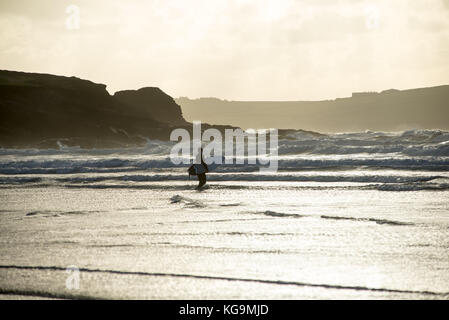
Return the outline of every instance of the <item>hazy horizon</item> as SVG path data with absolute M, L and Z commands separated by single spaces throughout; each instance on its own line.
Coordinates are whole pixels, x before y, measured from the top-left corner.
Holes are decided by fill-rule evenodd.
M 192 98 L 193 97 L 186 96 L 172 97 L 176 100 L 181 100 L 185 99 L 192 100 L 199 100 L 216 99 L 225 102 L 319 102 L 332 101 L 338 99 L 351 98 L 354 93 L 373 93 L 373 94 L 386 92 L 391 90 L 396 91 L 406 91 L 423 89 L 427 89 L 439 87 L 444 87 L 449 86 L 449 83 L 443 84 L 438 85 L 408 88 L 399 89 L 395 87 L 389 88 L 381 89 L 377 91 L 373 90 L 358 91 L 354 91 L 350 92 L 347 96 L 330 97 L 325 99 L 307 100 L 261 100 L 255 99 L 251 100 L 235 99 L 228 99 L 220 97 L 210 96 L 204 96 Z
M 270 101 L 321 100 L 350 96 L 352 92 L 385 90 L 390 88 L 405 89 L 436 86 L 449 83 L 449 0 L 423 1 L 370 1 L 356 0 L 334 1 L 311 1 L 307 0 L 263 1 L 240 0 L 228 1 L 150 1 L 146 2 L 134 1 L 56 1 L 46 0 L 37 2 L 5 0 L 0 3 L 0 20 L 2 44 L 0 48 L 1 69 L 74 76 L 105 84 L 109 92 L 151 86 L 159 87 L 173 97 L 215 97 L 228 100 L 266 100 Z M 79 21 L 74 21 L 75 10 L 79 10 Z

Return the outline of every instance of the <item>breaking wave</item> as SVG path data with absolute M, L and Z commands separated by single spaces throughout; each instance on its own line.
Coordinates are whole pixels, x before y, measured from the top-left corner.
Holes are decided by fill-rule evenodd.
M 148 158 L 135 156 L 135 159 L 123 158 L 93 157 L 89 159 L 74 157 L 67 159 L 53 159 L 46 157 L 42 159 L 33 159 L 3 160 L 0 156 L 0 174 L 64 174 L 87 173 L 113 173 L 154 170 L 178 169 L 182 170 L 186 169 L 187 165 L 176 165 L 167 157 Z M 321 170 L 330 169 L 335 170 L 340 169 L 344 170 L 354 168 L 379 168 L 417 170 L 436 171 L 449 171 L 449 157 L 417 157 L 413 158 L 407 157 L 403 158 L 395 157 L 381 157 L 377 155 L 372 157 L 338 158 L 331 157 L 317 158 L 303 156 L 294 158 L 278 157 L 278 170 L 285 171 Z M 259 164 L 249 164 L 223 164 L 217 167 L 215 172 L 259 172 Z
M 244 164 L 221 164 L 208 175 L 208 181 L 269 181 L 334 183 L 339 182 L 373 184 L 370 188 L 385 191 L 443 190 L 449 189 L 449 132 L 438 130 L 411 130 L 402 132 L 371 132 L 331 134 L 312 134 L 299 131 L 283 137 L 279 140 L 278 153 L 278 170 L 277 174 L 259 173 L 260 165 L 248 163 L 248 158 L 244 158 Z M 133 183 L 133 187 L 138 187 L 139 183 L 171 181 L 186 181 L 188 177 L 186 171 L 188 164 L 177 165 L 172 162 L 169 154 L 174 142 L 167 142 L 148 140 L 146 145 L 142 147 L 109 149 L 83 149 L 75 147 L 66 147 L 61 144 L 59 149 L 0 149 L 0 187 L 4 188 L 22 185 L 76 185 L 99 187 L 107 183 L 124 187 Z

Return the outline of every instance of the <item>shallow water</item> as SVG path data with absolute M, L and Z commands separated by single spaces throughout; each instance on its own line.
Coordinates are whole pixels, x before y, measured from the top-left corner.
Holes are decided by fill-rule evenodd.
M 124 150 L 84 150 L 73 148 L 57 150 L 0 150 L 0 298 L 125 298 L 226 299 L 261 298 L 278 299 L 449 299 L 449 156 L 441 145 L 443 133 L 432 135 L 426 131 L 417 138 L 409 133 L 396 134 L 362 133 L 354 140 L 354 134 L 328 137 L 326 141 L 345 146 L 345 154 L 299 153 L 297 147 L 286 149 L 293 142 L 284 140 L 280 145 L 291 154 L 280 153 L 280 171 L 276 174 L 261 174 L 250 166 L 222 166 L 208 176 L 208 186 L 200 191 L 193 189 L 198 181 L 188 180 L 184 167 L 173 166 L 167 159 L 167 143 L 154 143 L 145 148 Z M 79 288 L 70 290 L 66 286 L 70 266 L 80 268 Z M 379 152 L 380 146 L 390 145 L 401 142 L 402 150 L 395 154 Z M 353 145 L 376 146 L 372 153 L 348 153 Z M 296 137 L 295 145 L 306 138 Z M 422 141 L 423 134 L 433 141 Z M 424 154 L 411 156 L 411 151 Z M 384 138 L 390 142 L 376 143 Z M 438 152 L 429 156 L 430 149 Z
M 439 191 L 389 192 L 333 187 L 328 190 L 314 189 L 289 184 L 281 187 L 268 186 L 255 188 L 233 184 L 229 189 L 218 182 L 203 191 L 158 188 L 142 189 L 26 188 L 2 190 L 0 282 L 2 291 L 15 290 L 19 293 L 33 293 L 44 296 L 68 297 L 75 296 L 117 298 L 408 298 L 444 298 L 449 289 L 449 226 L 447 193 Z M 65 268 L 73 265 L 81 268 L 80 290 L 66 290 L 65 285 Z M 32 266 L 50 269 L 23 268 Z

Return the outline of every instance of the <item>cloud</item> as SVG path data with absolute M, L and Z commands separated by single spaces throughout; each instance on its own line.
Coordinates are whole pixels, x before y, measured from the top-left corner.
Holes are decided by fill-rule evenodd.
M 415 1 L 321 0 L 228 0 L 206 1 L 199 0 L 181 1 L 174 0 L 130 1 L 46 0 L 39 1 L 5 0 L 0 3 L 0 58 L 4 68 L 79 76 L 107 84 L 110 91 L 145 86 L 159 86 L 174 96 L 215 96 L 232 99 L 315 99 L 349 95 L 352 91 L 367 90 L 380 90 L 392 87 L 402 88 L 447 83 L 449 79 L 448 42 L 449 22 L 447 18 L 447 1 Z M 70 2 L 78 5 L 81 11 L 81 27 L 77 30 L 67 30 L 65 24 L 67 17 L 65 9 Z
M 442 0 L 443 3 L 446 8 L 449 9 L 449 0 Z

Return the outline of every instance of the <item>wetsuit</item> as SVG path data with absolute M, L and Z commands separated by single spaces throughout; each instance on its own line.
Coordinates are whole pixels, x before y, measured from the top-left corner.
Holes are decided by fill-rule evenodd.
M 202 155 L 202 151 L 201 154 L 201 164 L 205 167 L 206 171 L 205 173 L 198 174 L 199 183 L 198 188 L 200 188 L 206 184 L 206 174 L 208 171 L 208 167 L 206 163 L 204 161 Z

